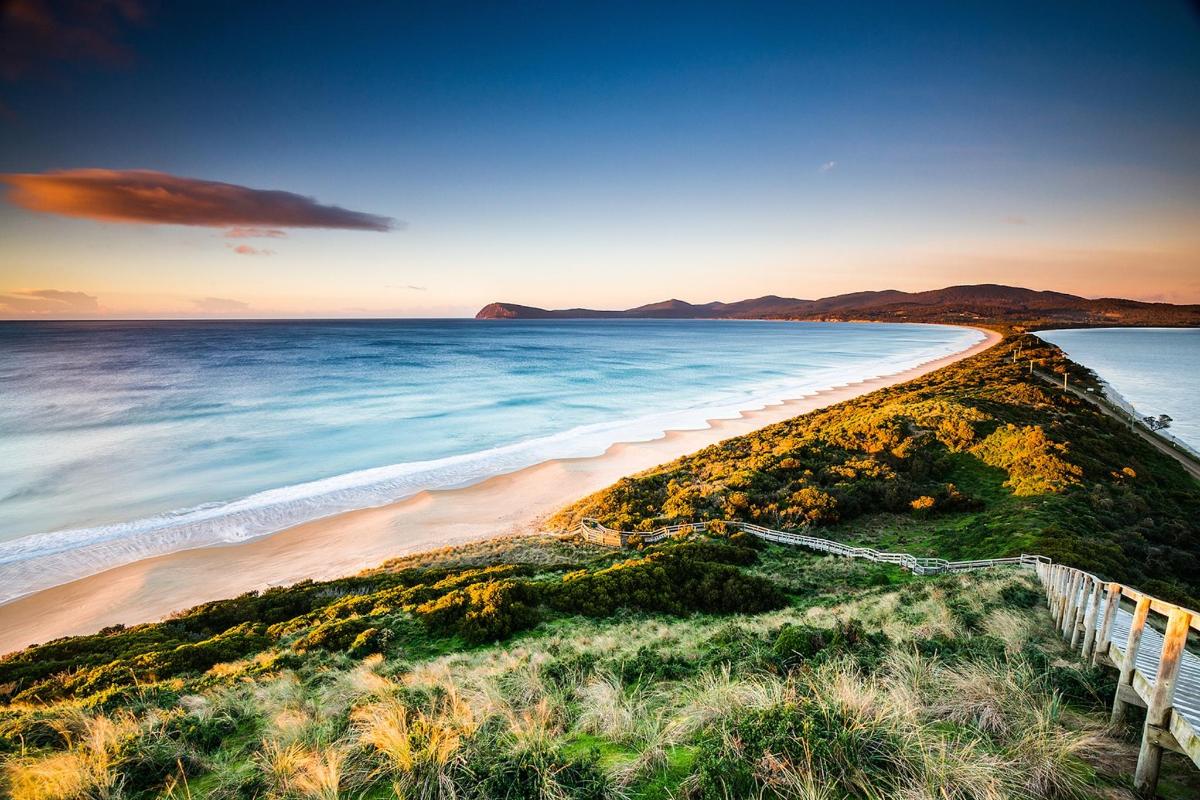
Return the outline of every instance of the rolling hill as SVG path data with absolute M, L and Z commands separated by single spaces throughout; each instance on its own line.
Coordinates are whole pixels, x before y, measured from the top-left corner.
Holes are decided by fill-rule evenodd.
M 1042 327 L 1065 326 L 1200 326 L 1200 305 L 1178 305 L 1113 298 L 1092 299 L 1059 292 L 1040 291 L 994 284 L 962 285 L 915 293 L 892 290 L 858 292 L 811 300 L 771 295 L 729 303 L 715 302 L 696 304 L 674 299 L 623 310 L 597 310 L 582 308 L 551 310 L 504 302 L 490 303 L 477 313 L 476 319 L 594 319 L 598 318 L 681 319 L 784 319 L 831 321 L 860 320 L 867 321 L 962 322 L 1019 324 Z

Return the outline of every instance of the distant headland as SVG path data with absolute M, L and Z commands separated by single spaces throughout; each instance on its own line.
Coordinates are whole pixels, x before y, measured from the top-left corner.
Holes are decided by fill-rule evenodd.
M 771 295 L 729 303 L 719 302 L 696 304 L 674 299 L 623 310 L 598 310 L 583 308 L 552 310 L 504 302 L 493 302 L 476 313 L 476 319 L 498 320 L 639 318 L 644 319 L 767 319 L 833 321 L 868 321 L 1018 324 L 1036 327 L 1089 326 L 1148 326 L 1181 327 L 1200 326 L 1200 305 L 1179 305 L 1114 298 L 1091 299 L 1059 292 L 1036 290 L 993 284 L 951 286 L 941 289 L 913 293 L 896 290 L 858 292 L 811 300 Z

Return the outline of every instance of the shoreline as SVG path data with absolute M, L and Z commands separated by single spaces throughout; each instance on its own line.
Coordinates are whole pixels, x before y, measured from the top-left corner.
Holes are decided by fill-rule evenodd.
M 389 505 L 343 512 L 243 542 L 205 546 L 144 559 L 13 599 L 0 606 L 0 654 L 65 636 L 91 633 L 110 625 L 154 621 L 197 604 L 307 579 L 322 580 L 352 574 L 398 556 L 496 536 L 532 532 L 557 510 L 630 474 L 645 470 L 722 440 L 886 387 L 903 383 L 992 347 L 1003 337 L 991 330 L 959 325 L 983 332 L 985 340 L 964 350 L 889 376 L 874 378 L 740 414 L 738 418 L 708 420 L 706 429 L 670 431 L 651 441 L 613 444 L 600 456 L 547 461 L 460 488 L 424 491 Z
M 1200 466 L 1200 442 L 1193 444 L 1165 430 L 1151 430 L 1141 422 L 1144 414 L 1094 367 L 1086 363 L 1079 357 L 1067 353 L 1067 357 L 1089 370 L 1095 377 L 1101 389 L 1100 396 L 1131 422 L 1155 439 L 1182 453 Z M 1041 336 L 1042 333 L 1057 331 L 1120 331 L 1133 329 L 1117 326 L 1108 327 L 1039 329 L 1030 333 L 1066 353 L 1065 348 Z M 1139 331 L 1172 331 L 1191 330 L 1184 327 L 1138 327 Z

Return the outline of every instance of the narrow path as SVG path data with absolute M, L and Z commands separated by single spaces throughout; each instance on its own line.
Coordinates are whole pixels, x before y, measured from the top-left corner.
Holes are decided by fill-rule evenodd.
M 1196 480 L 1200 482 L 1200 465 L 1191 455 L 1172 447 L 1169 443 L 1139 425 L 1131 425 L 1127 416 L 1107 402 L 1105 398 L 1085 392 L 1077 387 L 1068 385 L 1067 391 L 1091 404 L 1102 413 L 1126 426 L 1159 451 L 1173 458 Z M 1044 381 L 1062 389 L 1062 383 L 1060 378 L 1039 370 L 1034 370 L 1034 374 Z

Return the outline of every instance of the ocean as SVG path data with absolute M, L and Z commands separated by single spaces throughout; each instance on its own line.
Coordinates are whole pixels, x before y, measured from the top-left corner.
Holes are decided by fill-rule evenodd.
M 552 459 L 599 455 L 615 442 L 652 440 L 671 430 L 704 428 L 706 421 L 913 367 L 981 342 L 979 331 L 931 325 L 668 320 L 536 321 L 395 320 L 383 321 L 0 322 L 0 602 L 124 563 L 192 547 L 242 541 L 341 511 L 386 504 L 426 490 L 461 486 Z
M 1071 359 L 1092 369 L 1104 381 L 1141 416 L 1167 414 L 1174 420 L 1167 432 L 1194 451 L 1200 452 L 1200 329 L 1142 328 L 1044 330 L 1037 333 L 1039 337 L 1060 347 Z

